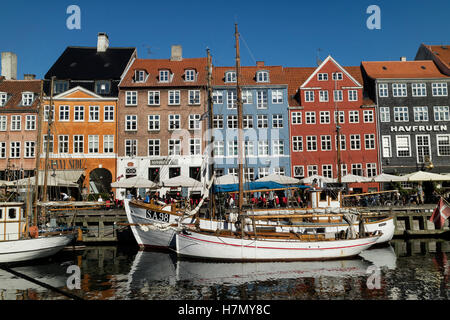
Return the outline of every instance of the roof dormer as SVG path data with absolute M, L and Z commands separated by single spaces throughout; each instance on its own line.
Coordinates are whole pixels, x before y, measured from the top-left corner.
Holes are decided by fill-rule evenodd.
M 231 83 L 236 82 L 236 71 L 229 71 L 225 72 L 225 83 Z
M 172 81 L 173 77 L 173 73 L 171 73 L 171 71 L 167 69 L 162 69 L 158 71 L 160 72 L 159 73 L 158 80 L 160 83 L 168 83 Z
M 195 69 L 186 69 L 184 75 L 184 80 L 187 82 L 192 82 L 196 81 L 198 73 L 197 73 Z
M 0 92 L 0 107 L 4 107 L 5 106 L 8 99 L 8 94 L 5 92 Z
M 31 106 L 33 104 L 34 100 L 34 93 L 32 92 L 23 92 L 22 95 L 22 106 Z
M 137 83 L 142 83 L 146 82 L 149 75 L 146 70 L 142 69 L 137 69 L 136 71 L 135 69 L 134 82 Z
M 269 81 L 269 71 L 265 70 L 258 70 L 256 73 L 256 82 L 261 83 L 268 83 Z

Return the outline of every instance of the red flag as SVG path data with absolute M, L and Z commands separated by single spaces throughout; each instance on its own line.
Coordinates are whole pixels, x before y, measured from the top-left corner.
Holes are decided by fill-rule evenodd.
M 429 221 L 434 222 L 436 230 L 437 229 L 442 229 L 446 219 L 450 216 L 450 206 L 449 206 L 445 203 L 443 198 L 441 197 L 436 208 L 431 216 Z

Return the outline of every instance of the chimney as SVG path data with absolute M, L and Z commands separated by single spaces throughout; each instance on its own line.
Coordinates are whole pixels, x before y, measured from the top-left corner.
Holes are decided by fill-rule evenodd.
M 2 52 L 1 55 L 1 75 L 5 77 L 5 80 L 16 80 L 17 78 L 17 56 L 15 53 L 11 52 Z
M 109 45 L 109 39 L 107 34 L 105 33 L 100 32 L 99 34 L 98 32 L 97 47 L 97 52 L 104 52 L 108 49 Z
M 401 56 L 403 57 L 400 57 L 400 61 L 407 61 L 406 57 L 405 56 Z
M 35 74 L 24 74 L 24 80 L 35 80 L 36 76 Z
M 256 66 L 259 67 L 264 67 L 264 61 L 256 61 Z
M 170 61 L 182 61 L 182 46 L 180 45 L 172 45 L 171 48 L 171 56 Z

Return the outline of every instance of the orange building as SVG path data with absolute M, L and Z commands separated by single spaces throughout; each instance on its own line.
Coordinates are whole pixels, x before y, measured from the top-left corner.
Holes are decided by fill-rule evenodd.
M 41 160 L 41 169 L 45 168 L 45 156 L 47 145 L 48 126 L 50 122 L 49 157 L 49 172 L 58 172 L 58 176 L 66 180 L 73 179 L 69 182 L 79 182 L 81 187 L 89 193 L 110 192 L 110 183 L 115 180 L 116 172 L 117 145 L 116 133 L 117 123 L 116 119 L 117 105 L 117 98 L 111 97 L 103 97 L 82 87 L 76 87 L 53 97 L 53 106 L 52 111 L 50 115 L 50 101 L 48 97 L 43 99 L 42 139 Z M 80 172 L 79 181 L 73 181 L 75 172 Z

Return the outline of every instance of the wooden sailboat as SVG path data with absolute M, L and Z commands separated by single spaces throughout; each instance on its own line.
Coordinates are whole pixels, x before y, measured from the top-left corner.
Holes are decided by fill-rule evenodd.
M 37 193 L 38 189 L 39 169 L 40 135 L 42 116 L 42 103 L 43 92 L 41 83 L 41 94 L 39 107 L 38 124 L 38 142 L 36 162 L 36 169 L 35 196 L 33 202 L 33 213 L 32 226 L 29 228 L 29 205 L 25 211 L 23 202 L 8 202 L 0 203 L 0 263 L 9 263 L 27 261 L 51 256 L 57 253 L 67 245 L 74 239 L 75 235 L 74 231 L 65 231 L 39 230 L 38 223 Z M 46 154 L 46 159 L 48 159 L 48 148 Z M 53 78 L 51 86 L 53 91 Z M 46 168 L 48 162 L 46 160 Z M 46 191 L 44 187 L 44 195 Z

